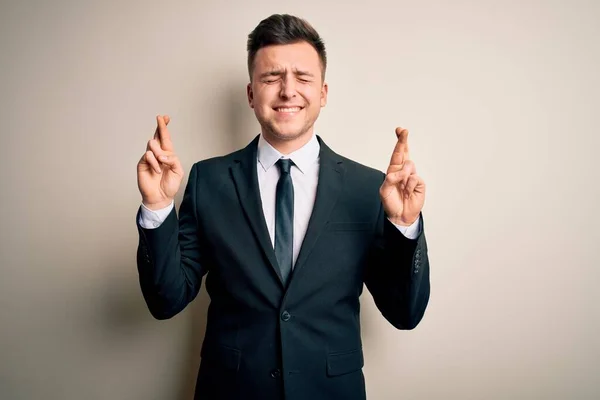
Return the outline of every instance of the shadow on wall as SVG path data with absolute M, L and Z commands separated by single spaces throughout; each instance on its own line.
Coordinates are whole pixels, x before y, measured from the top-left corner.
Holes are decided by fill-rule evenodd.
M 218 134 L 229 135 L 229 143 L 225 143 L 227 151 L 234 151 L 244 147 L 259 133 L 256 127 L 256 121 L 246 99 L 246 83 L 240 83 L 230 86 L 229 90 L 225 91 L 225 95 L 219 102 L 224 112 L 218 115 L 223 115 L 223 121 L 216 121 L 222 132 Z M 181 389 L 177 399 L 182 400 L 189 400 L 193 399 L 199 365 L 201 360 L 200 353 L 206 330 L 206 321 L 210 299 L 206 291 L 203 278 L 202 288 L 196 299 L 189 307 L 188 315 L 190 319 L 189 323 L 190 327 L 185 361 L 181 368 L 181 374 L 182 380 L 180 385 Z M 181 201 L 181 196 L 177 200 L 178 205 Z
M 246 92 L 246 88 L 247 82 L 240 81 L 236 86 L 232 86 L 227 93 L 227 97 L 224 100 L 224 107 L 227 111 L 228 118 L 223 124 L 224 129 L 231 134 L 231 142 L 232 146 L 231 151 L 234 151 L 246 147 L 256 136 L 260 131 L 260 127 L 254 114 L 254 110 L 249 107 Z

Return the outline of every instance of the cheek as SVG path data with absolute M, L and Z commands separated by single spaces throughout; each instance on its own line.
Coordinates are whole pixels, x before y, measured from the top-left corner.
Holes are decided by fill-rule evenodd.
M 254 94 L 253 103 L 253 108 L 255 113 L 259 114 L 264 115 L 269 107 L 266 106 L 264 99 L 261 95 L 260 95 L 256 93 Z
M 310 102 L 311 106 L 311 107 L 318 106 L 320 105 L 321 99 L 321 92 L 319 88 L 317 87 L 306 87 L 306 88 L 303 92 L 303 97 L 304 97 Z
M 255 97 L 254 98 L 255 104 L 263 108 L 271 108 L 271 104 L 273 103 L 273 99 L 276 98 L 276 91 L 271 88 L 266 88 L 255 93 Z

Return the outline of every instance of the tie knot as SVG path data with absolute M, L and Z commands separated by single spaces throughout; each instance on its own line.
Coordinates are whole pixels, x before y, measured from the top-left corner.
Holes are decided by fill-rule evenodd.
M 282 159 L 284 158 L 277 160 L 277 164 L 279 167 L 281 172 L 287 174 L 291 173 L 290 172 L 291 165 L 293 165 L 293 161 L 292 163 L 291 159 Z

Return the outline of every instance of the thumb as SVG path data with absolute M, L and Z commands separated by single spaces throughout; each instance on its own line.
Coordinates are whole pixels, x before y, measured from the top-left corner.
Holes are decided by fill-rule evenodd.
M 169 166 L 172 171 L 178 174 L 181 174 L 182 170 L 182 169 L 181 165 L 177 156 L 173 155 L 163 155 L 158 158 L 161 163 L 166 165 Z
M 390 193 L 389 191 L 396 187 L 396 186 L 400 180 L 398 172 L 392 172 L 387 174 L 380 188 L 380 191 L 385 192 L 388 194 Z

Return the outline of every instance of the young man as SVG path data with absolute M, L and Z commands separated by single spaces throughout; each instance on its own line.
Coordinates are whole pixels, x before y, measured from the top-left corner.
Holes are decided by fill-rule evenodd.
M 261 134 L 245 148 L 228 155 L 199 162 L 193 165 L 178 216 L 172 204 L 184 174 L 167 128 L 169 117 L 157 116 L 157 130 L 138 166 L 138 183 L 143 203 L 137 215 L 139 233 L 138 268 L 142 292 L 152 315 L 159 319 L 171 318 L 197 296 L 203 275 L 211 299 L 196 388 L 197 399 L 277 399 L 296 400 L 365 399 L 359 312 L 359 298 L 365 282 L 383 316 L 398 329 L 413 329 L 423 317 L 429 298 L 429 264 L 421 214 L 426 188 L 408 155 L 407 130 L 396 128 L 397 142 L 386 175 L 334 153 L 314 131 L 313 124 L 326 103 L 328 87 L 325 82 L 326 52 L 320 36 L 307 22 L 289 15 L 274 15 L 262 21 L 248 37 L 248 100 L 261 126 Z

